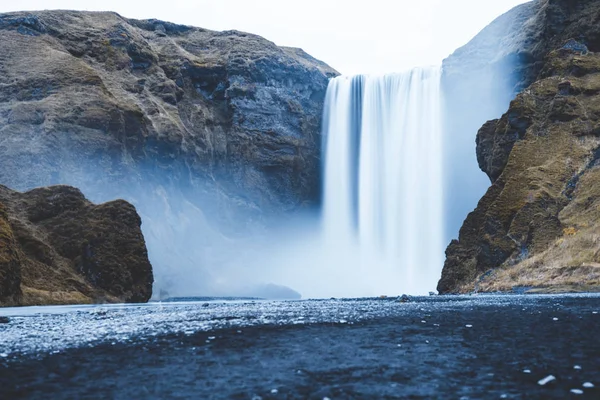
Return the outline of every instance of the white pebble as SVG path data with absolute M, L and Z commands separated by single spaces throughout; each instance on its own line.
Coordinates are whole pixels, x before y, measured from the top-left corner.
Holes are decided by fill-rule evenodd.
M 330 398 L 326 397 L 324 397 L 323 400 L 332 400 Z
M 585 388 L 593 388 L 595 387 L 594 384 L 593 384 L 590 382 L 585 382 L 582 386 Z
M 468 328 L 472 328 L 474 326 L 469 324 L 465 326 Z
M 550 375 L 538 381 L 538 384 L 542 386 L 546 385 L 546 384 L 555 380 L 557 379 L 552 375 Z
M 399 344 L 396 346 L 401 347 L 402 347 L 402 344 Z
M 272 389 L 271 392 L 273 394 L 277 394 L 278 393 L 278 389 Z
M 554 317 L 553 320 L 554 321 L 558 321 L 558 318 Z
M 507 394 L 503 394 L 499 397 L 503 399 L 508 398 L 508 395 Z
M 343 324 L 347 323 L 347 320 L 342 319 L 339 321 L 342 325 Z
M 426 323 L 426 321 L 424 320 L 420 321 L 423 323 Z
M 577 365 L 575 365 L 574 368 L 576 370 L 580 370 L 583 368 L 581 366 Z
M 428 344 L 429 344 L 429 340 L 424 341 Z
M 583 390 L 579 389 L 571 389 L 570 392 L 574 394 L 580 395 L 584 393 Z
M 210 340 L 213 340 L 217 338 L 213 336 L 211 336 L 207 338 Z
M 597 313 L 599 312 L 596 311 L 592 312 L 592 314 L 599 314 Z
M 0 353 L 0 357 L 4 358 L 8 357 L 8 354 L 6 353 Z
M 437 324 L 433 324 L 434 326 L 438 327 L 441 325 Z
M 531 370 L 527 369 L 526 369 L 522 371 L 525 373 L 528 374 L 532 373 L 531 372 Z

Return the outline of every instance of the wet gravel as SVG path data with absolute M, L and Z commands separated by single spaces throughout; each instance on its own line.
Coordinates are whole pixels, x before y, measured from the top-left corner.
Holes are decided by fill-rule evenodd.
M 150 304 L 135 306 L 38 307 L 0 310 L 5 321 L 0 323 L 0 398 L 128 398 L 334 399 L 414 398 L 465 399 L 600 398 L 600 295 L 569 295 L 565 296 L 478 296 L 413 298 L 407 304 L 391 299 L 324 300 L 287 302 L 248 301 Z

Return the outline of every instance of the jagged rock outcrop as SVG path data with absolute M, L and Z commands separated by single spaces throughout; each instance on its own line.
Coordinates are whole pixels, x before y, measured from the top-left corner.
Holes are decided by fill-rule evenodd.
M 256 35 L 235 31 L 217 32 L 155 20 L 132 20 L 107 12 L 42 11 L 0 14 L 0 183 L 19 190 L 55 184 L 68 184 L 78 187 L 95 202 L 121 197 L 135 204 L 144 221 L 145 234 L 158 282 L 180 270 L 188 276 L 218 262 L 211 256 L 219 245 L 210 241 L 223 237 L 251 236 L 256 227 L 268 225 L 271 216 L 293 212 L 319 202 L 320 122 L 328 78 L 338 73 L 299 49 L 280 47 Z M 210 279 L 207 270 L 198 280 Z
M 545 0 L 531 3 L 527 6 L 536 12 L 527 21 L 526 35 L 517 47 L 520 53 L 527 54 L 517 65 L 516 80 L 523 89 L 511 103 L 508 111 L 500 119 L 487 122 L 478 132 L 476 141 L 478 162 L 493 184 L 461 227 L 458 240 L 452 241 L 446 252 L 447 258 L 438 288 L 441 293 L 456 292 L 510 290 L 514 288 L 536 288 L 544 290 L 589 290 L 600 285 L 600 251 L 598 215 L 598 162 L 600 151 L 600 59 L 600 1 L 563 1 Z
M 112 302 L 147 302 L 152 294 L 153 275 L 140 225 L 141 219 L 132 205 L 122 200 L 96 205 L 89 202 L 78 189 L 67 186 L 57 186 L 41 188 L 22 193 L 0 186 L 0 305 L 68 304 L 73 303 Z

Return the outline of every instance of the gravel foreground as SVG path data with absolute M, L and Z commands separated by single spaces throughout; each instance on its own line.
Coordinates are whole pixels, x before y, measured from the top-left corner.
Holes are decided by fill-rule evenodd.
M 402 303 L 394 299 L 321 300 L 286 302 L 241 301 L 235 302 L 196 302 L 123 306 L 36 307 L 0 310 L 0 351 L 0 398 L 85 398 L 308 399 L 376 399 L 380 398 L 439 399 L 497 399 L 600 398 L 600 295 L 531 296 L 482 296 L 435 296 Z

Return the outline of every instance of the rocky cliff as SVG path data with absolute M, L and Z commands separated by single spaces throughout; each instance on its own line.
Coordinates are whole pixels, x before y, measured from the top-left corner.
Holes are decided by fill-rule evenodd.
M 95 205 L 86 200 L 79 190 L 68 186 L 58 186 L 36 189 L 22 194 L 0 185 L 0 305 L 72 304 L 107 302 L 145 302 L 151 297 L 153 276 L 140 226 L 141 220 L 133 205 L 121 200 Z
M 505 46 L 494 54 L 513 59 L 510 77 L 518 94 L 502 118 L 486 122 L 478 132 L 476 142 L 478 164 L 493 183 L 474 210 L 467 218 L 460 231 L 459 238 L 451 243 L 446 252 L 447 258 L 438 288 L 441 293 L 481 291 L 540 290 L 589 290 L 600 285 L 600 249 L 598 217 L 598 160 L 600 156 L 600 50 L 600 1 L 568 1 L 544 0 L 529 3 L 508 14 L 519 28 L 504 36 Z M 461 53 L 453 62 L 460 61 Z
M 210 272 L 202 269 L 217 263 L 213 256 L 218 246 L 232 237 L 252 235 L 254 227 L 268 225 L 271 218 L 317 204 L 319 197 L 320 118 L 329 77 L 338 73 L 299 49 L 280 47 L 258 36 L 235 31 L 217 32 L 155 20 L 130 20 L 113 13 L 46 11 L 0 14 L 0 183 L 22 191 L 44 185 L 67 184 L 78 187 L 95 202 L 123 197 L 135 204 L 143 218 L 145 234 L 158 281 L 164 281 L 176 271 L 188 271 L 204 271 L 198 280 L 210 279 Z

